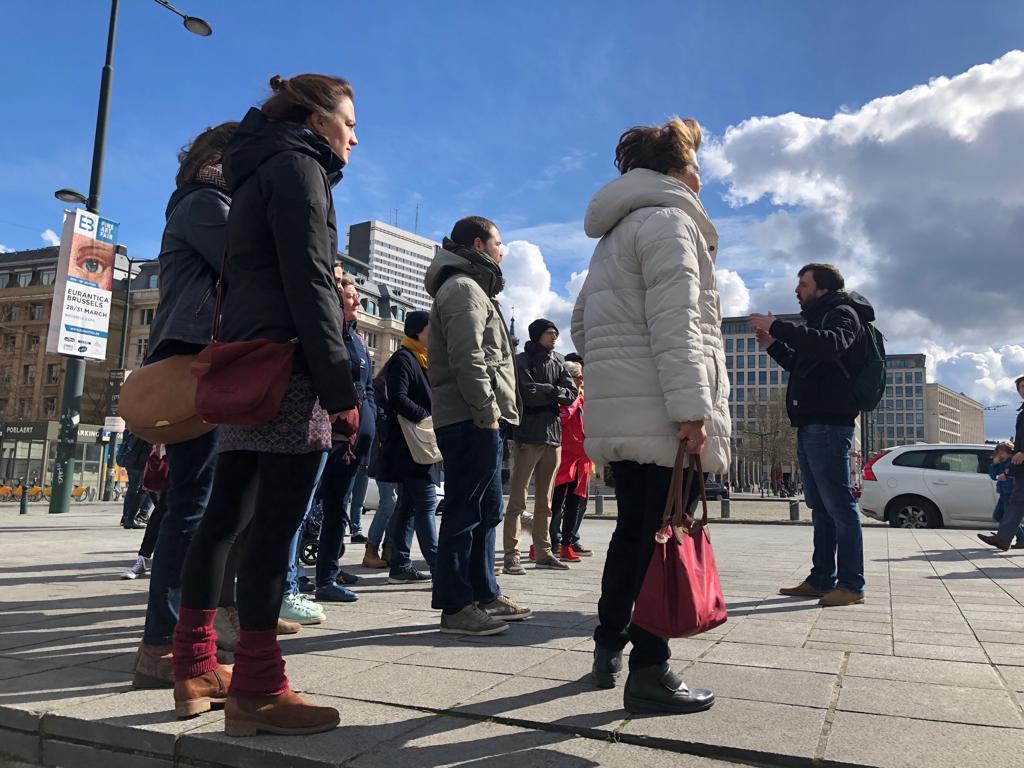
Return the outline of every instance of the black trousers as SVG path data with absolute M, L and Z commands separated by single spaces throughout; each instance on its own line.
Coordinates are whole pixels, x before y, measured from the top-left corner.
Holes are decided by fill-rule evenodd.
M 574 545 L 578 542 L 578 531 L 585 512 L 587 501 L 586 497 L 580 497 L 575 493 L 578 481 L 571 482 L 555 486 L 552 499 L 552 514 L 549 532 L 553 546 Z
M 232 450 L 218 457 L 211 499 L 186 555 L 182 577 L 181 606 L 195 609 L 213 609 L 219 604 L 229 551 L 238 536 L 249 527 L 240 556 L 236 589 L 236 600 L 241 628 L 247 630 L 270 630 L 276 627 L 287 576 L 290 542 L 302 521 L 321 458 L 321 452 L 294 455 Z
M 628 665 L 631 670 L 665 663 L 671 656 L 668 641 L 630 623 L 634 604 L 642 586 L 655 544 L 654 537 L 660 527 L 672 476 L 672 469 L 649 464 L 624 461 L 612 463 L 618 511 L 616 526 L 611 539 L 602 579 L 602 591 L 598 606 L 599 624 L 594 633 L 594 640 L 600 646 L 615 651 L 621 651 L 627 643 L 633 643 Z M 692 514 L 699 494 L 699 486 L 694 482 L 688 505 L 688 513 Z
M 148 520 L 142 542 L 137 555 L 147 558 L 152 558 L 156 544 L 161 522 L 167 507 L 166 491 L 161 493 L 153 493 L 150 495 L 156 499 L 155 507 Z

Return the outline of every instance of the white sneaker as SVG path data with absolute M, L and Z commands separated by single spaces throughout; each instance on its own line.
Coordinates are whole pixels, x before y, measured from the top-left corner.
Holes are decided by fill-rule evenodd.
M 138 556 L 135 562 L 121 575 L 121 579 L 126 580 L 134 580 L 139 576 L 144 575 L 148 570 L 146 558 Z
M 304 625 L 319 624 L 323 622 L 325 615 L 321 606 L 299 595 L 286 595 L 283 600 L 279 616 L 283 619 Z

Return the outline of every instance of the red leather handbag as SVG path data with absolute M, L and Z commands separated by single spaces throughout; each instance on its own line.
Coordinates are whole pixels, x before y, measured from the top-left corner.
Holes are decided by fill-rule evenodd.
M 143 475 L 142 486 L 144 490 L 155 492 L 164 492 L 170 487 L 170 474 L 169 464 L 165 456 L 161 456 L 161 445 L 154 445 L 149 454 Z
M 195 404 L 197 414 L 205 421 L 212 424 L 245 425 L 263 424 L 275 418 L 278 414 L 293 371 L 295 351 L 298 341 L 279 342 L 263 339 L 238 342 L 219 342 L 225 256 L 218 281 L 211 343 L 200 352 L 191 366 L 193 375 L 197 377 Z
M 699 455 L 691 456 L 691 471 L 687 473 L 685 490 L 682 480 L 686 455 L 680 443 L 661 528 L 655 536 L 655 549 L 633 611 L 632 623 L 662 638 L 689 637 L 709 630 L 727 621 L 727 610 L 707 529 L 707 500 L 702 469 Z M 698 521 L 685 512 L 695 474 L 699 481 L 703 513 Z

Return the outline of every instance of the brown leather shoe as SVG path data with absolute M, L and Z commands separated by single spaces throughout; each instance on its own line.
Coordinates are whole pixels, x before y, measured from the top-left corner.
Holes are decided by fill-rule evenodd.
M 230 736 L 254 736 L 259 732 L 283 735 L 302 735 L 320 733 L 337 727 L 340 722 L 340 714 L 335 708 L 310 705 L 293 691 L 289 690 L 277 696 L 251 698 L 229 697 L 225 706 L 225 733 Z
M 865 599 L 863 594 L 859 594 L 843 588 L 838 588 L 829 592 L 820 599 L 819 605 L 827 607 L 837 607 L 864 603 Z
M 276 631 L 277 635 L 289 635 L 296 634 L 301 630 L 301 625 L 296 622 L 289 621 L 278 617 Z
M 828 590 L 821 590 L 814 587 L 805 580 L 798 586 L 790 588 L 780 588 L 778 593 L 785 596 L 800 597 L 822 597 L 828 593 Z
M 188 680 L 175 682 L 174 687 L 175 715 L 179 718 L 188 718 L 209 711 L 215 706 L 223 706 L 227 700 L 228 691 L 231 681 L 232 671 L 225 667 L 220 667 Z
M 172 688 L 174 684 L 171 652 L 173 647 L 169 645 L 150 645 L 142 643 L 138 649 L 136 656 L 132 686 L 137 689 Z
M 1011 542 L 1002 540 L 994 535 L 978 534 L 978 539 L 989 545 L 997 548 L 1003 551 L 1008 551 L 1011 546 Z

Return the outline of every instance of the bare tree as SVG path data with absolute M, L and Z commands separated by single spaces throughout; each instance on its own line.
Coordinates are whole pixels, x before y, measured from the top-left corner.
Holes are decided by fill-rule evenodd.
M 768 399 L 763 400 L 759 398 L 746 404 L 748 420 L 737 430 L 737 450 L 740 455 L 758 463 L 760 477 L 768 477 L 771 484 L 775 484 L 774 469 L 786 464 L 797 466 L 796 431 L 790 424 L 785 403 L 785 391 L 778 389 L 770 390 Z

